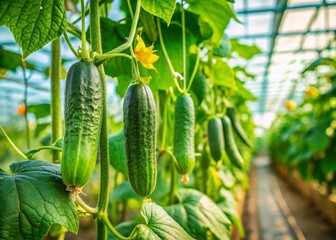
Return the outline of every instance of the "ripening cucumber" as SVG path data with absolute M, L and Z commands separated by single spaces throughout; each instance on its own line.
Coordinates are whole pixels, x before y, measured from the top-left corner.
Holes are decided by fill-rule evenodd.
M 252 145 L 246 134 L 241 125 L 238 119 L 237 118 L 235 108 L 227 108 L 227 115 L 230 119 L 232 123 L 233 128 L 237 134 L 238 136 L 246 146 L 251 147 Z
M 223 130 L 225 145 L 225 150 L 232 164 L 238 168 L 242 169 L 244 161 L 238 149 L 234 138 L 231 121 L 229 117 L 226 116 L 221 119 L 222 120 Z
M 194 139 L 195 115 L 194 104 L 192 98 L 187 94 L 181 94 L 176 100 L 174 105 L 175 107 L 175 118 L 174 141 L 174 155 L 176 159 L 176 168 L 179 173 L 183 175 L 186 175 L 192 172 L 195 164 Z
M 213 159 L 217 162 L 221 159 L 224 152 L 224 147 L 225 143 L 224 142 L 223 129 L 221 121 L 219 118 L 213 118 L 208 121 L 208 137 L 211 155 Z
M 133 83 L 128 88 L 125 96 L 123 108 L 124 133 L 125 139 L 125 153 L 129 179 L 132 187 L 137 194 L 141 196 L 146 196 L 152 193 L 156 185 L 157 173 L 156 150 L 156 143 L 157 125 L 156 120 L 157 116 L 154 98 L 151 90 L 146 84 L 140 83 Z
M 81 188 L 90 178 L 94 170 L 96 162 L 99 138 L 102 116 L 102 86 L 98 70 L 93 62 L 82 60 L 71 66 L 66 79 L 64 116 L 65 118 L 65 131 L 63 147 L 63 151 L 61 165 L 61 173 L 63 181 L 68 187 Z

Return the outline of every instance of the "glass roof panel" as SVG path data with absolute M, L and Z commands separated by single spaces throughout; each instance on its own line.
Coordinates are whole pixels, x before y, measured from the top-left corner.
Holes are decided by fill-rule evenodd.
M 295 11 L 289 11 L 284 13 L 283 20 L 282 20 L 279 32 L 284 33 L 306 30 L 309 22 L 315 11 L 315 9 L 313 8 L 309 8 L 307 9 L 303 9 Z M 300 21 L 297 20 L 300 19 Z
M 322 1 L 320 0 L 288 0 L 288 4 L 289 6 L 294 5 L 302 4 L 306 4 L 311 3 L 309 4 L 319 3 Z
M 276 0 L 266 0 L 268 1 L 262 0 L 255 0 L 251 1 L 248 1 L 248 7 L 251 8 L 264 8 L 271 7 L 275 6 L 276 2 Z
M 250 34 L 266 34 L 270 32 L 272 24 L 272 20 L 274 16 L 274 14 L 270 12 L 266 13 L 260 14 L 250 15 L 247 18 L 247 23 L 249 24 L 246 24 L 247 28 L 247 33 Z
M 295 36 L 279 36 L 276 41 L 275 47 L 275 51 L 295 51 L 299 46 L 301 40 L 301 36 L 299 35 Z
M 328 44 L 330 40 L 334 38 L 334 34 L 330 33 L 324 33 L 320 34 L 307 34 L 307 36 L 305 38 L 303 46 L 303 49 L 324 49 Z

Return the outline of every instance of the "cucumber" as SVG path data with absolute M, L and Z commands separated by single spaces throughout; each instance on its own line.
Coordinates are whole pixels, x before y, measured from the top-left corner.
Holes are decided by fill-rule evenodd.
M 241 125 L 238 119 L 237 118 L 235 108 L 227 108 L 227 113 L 226 113 L 229 118 L 230 118 L 233 128 L 235 131 L 237 135 L 242 141 L 246 146 L 251 147 L 252 145 L 246 134 Z
M 195 77 L 191 86 L 191 89 L 195 94 L 199 102 L 199 106 L 208 94 L 208 86 L 206 81 L 206 77 L 201 73 L 197 73 Z
M 208 121 L 208 137 L 211 155 L 213 159 L 217 162 L 221 159 L 224 152 L 224 142 L 223 129 L 221 121 L 219 118 L 213 118 Z
M 242 170 L 244 161 L 237 147 L 233 134 L 232 126 L 231 121 L 229 117 L 226 116 L 221 119 L 222 120 L 223 130 L 225 145 L 225 150 L 230 160 L 233 165 Z
M 146 84 L 140 83 L 133 83 L 128 88 L 125 96 L 123 108 L 123 113 L 126 161 L 129 179 L 132 187 L 137 194 L 145 197 L 152 193 L 156 185 L 157 176 L 156 145 L 157 124 L 156 121 L 157 116 L 154 98 L 151 90 Z
M 175 165 L 178 172 L 183 175 L 186 175 L 192 172 L 195 164 L 194 139 L 195 113 L 193 101 L 190 95 L 185 94 L 181 94 L 176 100 L 174 105 L 175 107 L 175 114 L 174 145 L 174 155 L 176 159 Z
M 102 116 L 102 86 L 98 70 L 94 63 L 82 60 L 72 65 L 66 78 L 64 115 L 65 119 L 65 131 L 63 147 L 63 151 L 61 165 L 61 173 L 63 181 L 68 187 L 81 188 L 90 178 L 95 168 Z

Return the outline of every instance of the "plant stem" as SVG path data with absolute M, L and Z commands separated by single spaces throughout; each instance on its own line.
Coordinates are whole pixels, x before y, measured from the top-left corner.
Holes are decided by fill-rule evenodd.
M 175 185 L 175 168 L 174 164 L 175 163 L 171 164 L 171 180 L 170 184 L 169 199 L 169 204 L 172 205 L 174 201 Z
M 83 209 L 89 213 L 94 214 L 96 214 L 98 210 L 97 208 L 94 208 L 86 204 L 78 195 L 78 194 L 73 195 L 75 196 L 75 199 L 78 205 L 83 208 Z
M 9 137 L 3 128 L 1 124 L 0 125 L 0 131 L 2 132 L 6 139 L 9 143 L 19 155 L 25 159 L 28 159 L 15 145 Z
M 121 240 L 129 240 L 133 239 L 132 237 L 130 238 L 125 237 L 119 234 L 111 224 L 108 219 L 107 215 L 106 214 L 101 216 L 100 217 L 100 218 L 102 221 L 107 227 L 112 234 L 116 237 Z
M 177 75 L 172 64 L 167 51 L 164 43 L 163 38 L 160 21 L 160 20 L 157 16 L 157 23 L 158 31 L 161 47 L 167 62 L 172 75 L 174 79 L 174 82 L 176 87 L 180 93 L 184 92 L 182 88 L 180 87 L 178 82 L 177 79 Z
M 29 150 L 30 146 L 30 130 L 27 110 L 28 106 L 27 104 L 28 98 L 28 80 L 26 74 L 26 65 L 25 61 L 22 61 L 22 66 L 24 82 L 25 86 L 24 91 L 24 104 L 26 109 L 25 110 L 24 116 L 25 120 L 26 134 L 27 147 Z
M 183 58 L 183 74 L 184 78 L 183 83 L 183 90 L 186 91 L 187 87 L 187 74 L 186 57 L 186 42 L 185 25 L 185 13 L 183 5 L 184 5 L 184 1 L 182 0 L 181 8 L 182 26 L 182 40 Z
M 84 0 L 81 0 L 81 15 L 82 31 L 81 38 L 82 44 L 81 55 L 81 59 L 89 59 L 89 55 L 87 49 L 86 35 L 85 20 L 85 11 Z
M 108 52 L 109 53 L 114 53 L 121 52 L 127 49 L 132 45 L 136 32 L 137 25 L 139 18 L 141 7 L 141 0 L 137 0 L 137 2 L 135 14 L 133 19 L 131 28 L 129 36 L 126 42 L 126 43 L 123 44 Z
M 190 89 L 192 84 L 197 72 L 199 66 L 200 58 L 199 54 L 199 50 L 198 48 L 196 59 L 195 65 L 191 76 L 190 79 L 188 86 L 186 91 L 188 92 Z
M 60 153 L 62 152 L 62 148 L 60 148 L 53 146 L 42 146 L 37 148 L 31 149 L 25 154 L 28 159 L 32 159 L 30 158 L 36 153 L 42 150 L 55 150 L 52 152 L 56 152 Z
M 102 96 L 103 102 L 101 131 L 100 136 L 100 152 L 99 150 L 100 158 L 100 189 L 98 203 L 98 214 L 101 215 L 101 214 L 106 215 L 107 211 L 108 204 L 109 190 L 109 161 L 108 142 L 108 138 L 106 104 L 106 79 L 103 65 L 100 65 L 98 68 L 102 84 Z M 90 0 L 90 19 L 91 25 L 90 29 L 92 50 L 98 53 L 98 54 L 102 54 L 101 36 L 100 27 L 99 4 L 99 0 Z M 106 227 L 99 219 L 97 222 L 97 240 L 105 240 L 107 237 L 107 232 Z
M 77 59 L 79 59 L 78 53 L 77 53 L 72 44 L 68 36 L 67 32 L 64 32 L 63 34 L 68 46 L 69 46 L 70 49 Z
M 127 0 L 128 7 L 130 12 L 131 18 L 134 19 L 134 16 L 131 3 L 130 0 Z M 140 0 L 139 1 L 140 3 Z
M 81 35 L 69 28 L 67 28 L 67 32 L 71 34 L 77 38 L 81 40 Z
M 59 37 L 52 42 L 51 59 L 50 75 L 51 81 L 51 128 L 52 126 L 51 138 L 53 143 L 62 137 L 62 126 L 61 103 L 61 96 L 60 81 L 61 75 L 60 77 L 61 61 L 61 42 Z M 53 151 L 52 156 L 52 161 L 55 163 L 61 161 L 61 155 L 59 151 Z
M 133 57 L 128 54 L 122 53 L 106 53 L 104 54 L 95 56 L 95 60 L 94 61 L 97 66 L 98 66 L 102 64 L 106 61 L 113 57 L 125 57 L 131 60 L 132 61 L 133 61 Z

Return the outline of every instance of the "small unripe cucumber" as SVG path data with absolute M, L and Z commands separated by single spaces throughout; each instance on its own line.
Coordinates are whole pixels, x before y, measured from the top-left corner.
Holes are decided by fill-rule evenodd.
M 195 163 L 194 140 L 195 114 L 194 106 L 192 98 L 186 94 L 182 94 L 175 100 L 175 121 L 174 144 L 174 155 L 176 159 L 176 167 L 178 172 L 183 175 L 191 173 L 194 167 Z
M 225 143 L 224 142 L 223 129 L 221 121 L 219 118 L 213 118 L 208 121 L 208 137 L 211 155 L 212 157 L 215 161 L 219 161 L 221 159 L 224 152 L 224 147 Z
M 152 193 L 156 185 L 157 173 L 156 148 L 156 135 L 157 131 L 156 120 L 156 108 L 153 95 L 150 89 L 146 84 L 140 83 L 134 83 L 129 86 L 126 93 L 123 108 L 124 131 L 126 160 L 129 179 L 132 187 L 137 194 L 141 196 L 146 196 Z
M 64 110 L 65 122 L 65 130 L 61 168 L 62 179 L 67 186 L 80 188 L 89 180 L 94 170 L 96 162 L 102 115 L 102 86 L 98 70 L 94 63 L 82 60 L 71 66 L 67 76 L 65 90 L 65 106 Z
M 238 149 L 234 138 L 231 121 L 229 118 L 229 117 L 226 116 L 221 119 L 222 120 L 224 137 L 225 145 L 225 150 L 232 164 L 238 168 L 242 169 L 244 161 Z
M 246 146 L 251 147 L 252 145 L 246 134 L 239 121 L 237 118 L 235 108 L 227 108 L 227 115 L 230 119 L 232 123 L 233 128 L 237 134 L 238 136 Z

